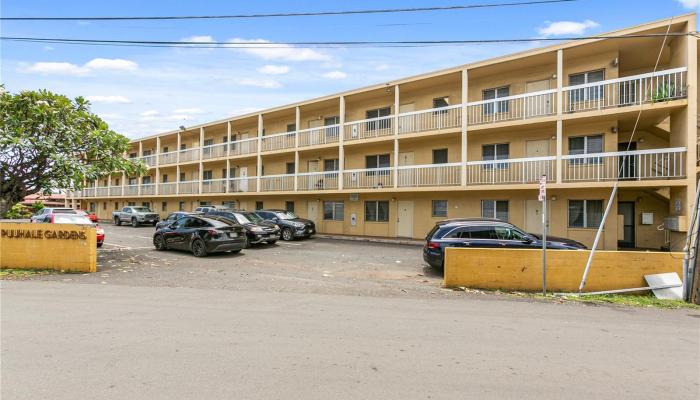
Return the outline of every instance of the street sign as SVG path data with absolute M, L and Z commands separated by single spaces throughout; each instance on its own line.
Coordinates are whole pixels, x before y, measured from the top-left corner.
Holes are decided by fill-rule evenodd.
M 545 174 L 540 177 L 539 184 L 539 193 L 538 200 L 541 201 L 545 201 L 546 199 L 546 182 L 547 178 Z
M 546 257 L 547 239 L 546 241 L 547 233 L 547 207 L 546 186 L 547 176 L 542 174 L 539 181 L 539 193 L 538 200 L 542 202 L 542 271 L 542 277 L 543 295 L 547 296 L 546 295 Z

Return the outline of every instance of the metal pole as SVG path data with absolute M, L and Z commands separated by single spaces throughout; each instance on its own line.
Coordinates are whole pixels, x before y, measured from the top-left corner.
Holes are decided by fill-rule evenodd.
M 592 261 L 604 226 L 608 215 L 614 201 L 618 187 L 618 181 L 616 181 L 614 185 L 604 213 L 600 224 L 596 234 L 595 239 L 590 252 L 579 288 L 579 293 L 581 293 L 585 285 Z
M 690 271 L 691 269 L 689 265 L 690 257 L 690 250 L 694 232 L 697 228 L 696 224 L 698 216 L 698 203 L 700 199 L 700 181 L 699 179 L 696 191 L 691 223 L 687 230 L 686 241 L 683 251 L 684 255 L 682 265 L 683 269 L 682 286 L 683 299 L 687 302 L 690 298 L 690 287 L 692 287 L 692 283 L 689 285 L 691 281 L 690 276 L 691 276 Z M 695 258 L 696 254 L 692 257 Z
M 546 281 L 547 283 L 546 270 L 546 260 L 547 238 L 547 200 L 545 195 L 543 202 L 542 231 L 542 268 L 543 290 L 543 295 L 546 296 L 547 292 L 547 288 Z

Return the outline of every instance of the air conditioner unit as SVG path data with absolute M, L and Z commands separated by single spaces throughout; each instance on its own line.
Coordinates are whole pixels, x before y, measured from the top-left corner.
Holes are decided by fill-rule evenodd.
M 687 216 L 674 216 L 672 217 L 668 217 L 664 218 L 664 228 L 670 231 L 681 232 L 687 232 Z

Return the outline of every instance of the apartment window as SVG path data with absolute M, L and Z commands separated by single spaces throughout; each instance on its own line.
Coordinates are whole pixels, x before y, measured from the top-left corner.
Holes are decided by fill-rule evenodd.
M 447 217 L 447 212 L 448 204 L 447 200 L 432 200 L 432 204 L 431 215 L 433 217 Z
M 164 201 L 161 204 L 161 210 L 163 211 L 167 211 L 167 205 L 168 203 Z
M 295 204 L 294 201 L 286 201 L 285 204 L 285 210 L 290 212 L 294 212 L 294 208 Z
M 340 133 L 340 126 L 338 126 L 340 122 L 340 116 L 332 116 L 330 117 L 324 117 L 324 126 L 327 126 L 324 130 L 326 141 L 333 140 L 337 140 Z
M 131 185 L 137 185 L 138 183 L 138 178 L 129 178 L 128 184 Z
M 143 156 L 150 156 L 152 154 L 152 150 L 144 150 L 143 152 Z
M 509 217 L 509 205 L 507 200 L 482 200 L 481 203 L 482 214 L 482 218 L 493 218 L 498 219 L 504 221 L 508 221 Z
M 365 122 L 365 130 L 368 131 L 382 130 L 391 128 L 391 118 L 384 118 L 386 119 L 370 121 Z M 383 107 L 385 108 L 380 108 L 366 111 L 366 119 L 373 119 L 390 116 L 391 114 L 391 107 Z
M 179 177 L 179 181 L 181 182 L 185 182 L 186 180 L 186 174 L 185 172 L 181 172 Z
M 366 168 L 370 169 L 375 168 L 390 168 L 390 154 L 381 154 L 379 155 L 372 155 L 366 156 Z
M 119 204 L 120 203 L 116 202 L 114 204 L 114 210 L 119 210 Z
M 118 178 L 116 179 L 115 180 L 114 186 L 118 186 L 120 185 L 120 181 Z
M 221 171 L 221 175 L 222 179 L 226 179 L 227 177 L 227 169 L 225 168 L 224 167 Z
M 151 177 L 149 176 L 144 176 L 146 177 L 142 177 L 142 184 L 146 185 L 151 183 Z
M 323 164 L 324 171 L 338 171 L 339 169 L 339 160 L 337 159 L 325 159 L 324 162 L 324 166 Z
M 569 151 L 569 155 L 576 155 L 602 153 L 603 151 L 603 135 L 596 135 L 592 136 L 571 137 L 568 139 Z M 571 164 L 597 164 L 602 163 L 602 157 L 591 157 L 589 158 L 577 158 L 569 160 Z
M 296 131 L 296 124 L 292 123 L 293 124 L 287 124 L 286 129 L 287 132 L 292 132 Z
M 443 164 L 448 163 L 448 149 L 434 149 L 432 152 L 432 156 L 433 164 Z
M 568 226 L 572 228 L 598 228 L 602 220 L 603 210 L 603 200 L 569 200 L 568 209 Z
M 163 174 L 162 177 L 162 183 L 167 183 L 168 181 L 168 176 L 167 174 Z
M 103 202 L 103 210 L 106 210 L 107 208 L 107 203 L 105 202 Z
M 324 220 L 337 221 L 344 221 L 344 203 L 341 201 L 323 201 L 324 211 Z
M 260 210 L 264 208 L 263 203 L 262 201 L 256 201 L 255 204 L 255 208 L 256 210 Z
M 162 150 L 163 153 L 167 153 L 169 152 L 169 148 L 168 146 L 164 146 Z
M 90 213 L 95 213 L 96 205 L 94 202 L 90 202 L 89 205 L 89 209 Z
M 213 145 L 214 144 L 214 140 L 212 139 L 206 139 L 205 141 L 204 139 L 203 145 L 204 147 Z
M 295 172 L 295 163 L 293 162 L 290 162 L 286 163 L 286 173 L 289 174 L 294 174 Z
M 211 170 L 204 170 L 202 174 L 202 179 L 206 181 L 208 180 L 212 180 L 213 178 L 213 174 Z
M 432 104 L 434 109 L 448 107 L 449 105 L 449 96 L 443 96 L 445 97 L 441 97 L 435 98 L 433 99 Z M 447 113 L 447 110 L 438 110 L 433 112 L 434 115 Z
M 187 147 L 186 143 L 181 143 L 180 148 L 180 150 L 186 150 L 187 148 Z
M 214 140 L 212 139 L 207 139 L 203 141 L 203 147 L 202 151 L 204 155 L 210 155 L 212 152 L 212 148 L 209 146 L 212 146 L 214 144 Z
M 482 160 L 487 161 L 504 160 L 509 159 L 509 143 L 503 143 L 501 144 L 490 144 L 482 146 Z M 505 163 L 490 163 L 481 165 L 484 169 L 501 168 L 507 168 L 509 164 Z
M 207 201 L 199 201 L 199 205 L 202 206 L 210 206 L 211 204 L 211 202 Z
M 142 206 L 148 208 L 150 208 L 150 202 L 142 202 Z
M 389 218 L 389 201 L 365 201 L 365 222 L 388 222 Z
M 135 151 L 134 153 L 130 153 L 129 156 L 129 158 L 137 158 L 138 155 Z
M 178 210 L 181 211 L 185 211 L 185 203 L 184 201 L 180 201 L 178 206 Z
M 136 203 L 134 202 L 128 202 L 128 205 L 127 206 L 131 207 L 136 206 Z
M 234 201 L 222 201 L 222 206 L 226 208 L 233 209 L 237 208 L 236 207 L 236 202 Z
M 570 107 L 573 106 L 572 103 L 589 100 L 596 100 L 604 97 L 603 85 L 595 85 L 593 86 L 579 89 L 569 90 L 567 91 L 569 98 Z M 603 81 L 605 77 L 605 73 L 604 68 L 600 70 L 590 71 L 569 75 L 569 85 L 572 86 L 598 82 Z
M 509 109 L 509 100 L 502 101 L 490 102 L 483 104 L 483 115 L 492 115 L 496 113 L 507 113 Z M 482 96 L 483 101 L 494 100 L 500 98 L 507 97 L 510 95 L 509 90 L 509 86 L 503 86 L 505 87 L 494 88 L 488 89 L 483 91 Z
M 224 152 L 228 151 L 229 144 L 227 143 L 229 142 L 228 135 L 222 137 L 222 143 L 226 145 L 223 146 L 224 150 Z

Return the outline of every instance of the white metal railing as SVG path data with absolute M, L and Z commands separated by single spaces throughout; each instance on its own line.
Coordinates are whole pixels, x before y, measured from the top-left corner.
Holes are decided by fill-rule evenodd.
M 147 155 L 142 157 L 141 156 L 141 160 L 145 163 L 144 164 L 149 167 L 154 167 L 156 164 L 156 155 Z
M 298 131 L 299 138 L 298 140 L 299 146 L 311 146 L 330 143 L 334 143 L 339 141 L 340 129 L 340 125 L 337 124 L 333 125 L 329 125 L 321 127 L 305 129 Z
M 257 177 L 253 176 L 251 177 L 242 177 L 230 178 L 228 181 L 228 193 L 239 192 L 253 192 L 257 191 L 256 183 Z
M 435 164 L 421 165 L 399 166 L 397 175 L 398 183 L 398 187 L 413 187 L 436 186 L 457 186 L 461 184 L 461 163 L 450 163 L 448 164 Z
M 687 67 L 672 69 L 584 84 L 565 87 L 563 88 L 564 112 L 570 112 L 585 111 L 636 104 L 660 102 L 682 98 L 687 95 Z
M 177 151 L 171 151 L 173 152 L 161 153 L 159 156 L 159 165 L 162 165 L 173 164 L 177 162 Z
M 85 197 L 94 197 L 95 195 L 95 188 L 93 187 L 91 188 L 84 188 L 82 192 L 82 196 Z
M 573 155 L 562 156 L 562 181 L 568 182 L 577 181 L 633 180 L 666 179 L 683 178 L 687 175 L 685 162 L 686 154 L 686 147 L 657 149 Z
M 456 128 L 461 127 L 462 119 L 462 105 L 453 105 L 453 106 L 410 112 L 399 114 L 398 121 L 398 130 L 400 134 L 438 130 L 450 128 Z
M 384 168 L 358 169 L 344 171 L 343 176 L 343 185 L 344 189 L 379 188 L 388 188 L 393 186 L 393 168 L 389 167 Z
M 179 153 L 179 161 L 182 162 L 187 162 L 199 160 L 199 158 L 200 148 L 191 148 L 193 149 L 180 150 Z
M 216 144 L 202 147 L 202 159 L 209 159 L 223 157 L 227 156 L 227 142 L 222 144 Z
M 393 134 L 393 121 L 394 115 L 388 116 L 361 120 L 349 122 L 346 122 L 343 128 L 344 140 L 348 141 L 369 138 L 391 135 Z
M 124 195 L 127 196 L 134 196 L 138 195 L 138 191 L 139 185 L 133 184 L 135 185 L 128 185 L 124 186 Z
M 199 192 L 199 181 L 181 181 L 179 182 L 178 183 L 178 193 L 181 194 L 198 194 Z
M 495 99 L 472 102 L 467 104 L 467 120 L 469 125 L 475 125 L 505 121 L 525 119 L 552 115 L 556 113 L 556 89 L 514 95 Z
M 537 157 L 513 159 L 478 161 L 467 162 L 466 176 L 467 184 L 505 184 L 528 183 L 538 182 L 542 175 L 546 175 L 548 181 L 554 181 L 556 178 L 556 156 L 548 156 L 546 157 Z
M 176 194 L 177 190 L 177 183 L 175 182 L 169 182 L 164 183 L 160 183 L 158 187 L 158 191 L 159 195 L 171 195 Z
M 206 180 L 202 182 L 202 193 L 226 193 L 226 179 L 217 179 L 215 180 Z
M 295 176 L 292 174 L 284 174 L 282 175 L 270 175 L 261 177 L 261 192 L 276 191 L 294 191 L 294 180 Z
M 141 187 L 141 195 L 151 195 L 155 194 L 155 184 L 142 184 Z
M 298 173 L 297 190 L 301 191 L 316 190 L 333 190 L 338 189 L 338 181 L 339 173 L 336 171 L 329 171 L 325 172 Z
M 122 187 L 120 186 L 112 186 L 114 187 L 110 187 L 109 194 L 110 196 L 115 197 L 122 196 Z
M 108 187 L 96 187 L 96 191 L 95 192 L 97 197 L 106 197 L 108 194 Z
M 295 147 L 295 138 L 296 132 L 284 132 L 286 133 L 281 133 L 263 136 L 262 135 L 261 142 L 261 151 L 270 151 L 286 149 Z
M 248 154 L 257 153 L 257 138 L 250 138 L 231 142 L 229 152 L 231 156 L 245 155 Z

